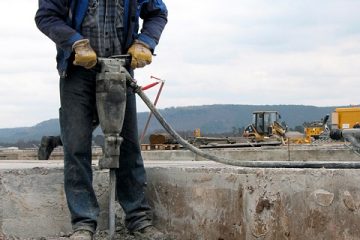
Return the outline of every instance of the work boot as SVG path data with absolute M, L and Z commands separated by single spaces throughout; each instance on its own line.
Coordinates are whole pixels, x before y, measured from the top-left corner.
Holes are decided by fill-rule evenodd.
M 161 232 L 156 228 L 153 226 L 149 226 L 139 230 L 136 230 L 133 234 L 137 240 L 166 240 L 170 239 L 168 236 Z
M 93 240 L 93 233 L 87 230 L 79 230 L 77 231 L 76 231 L 71 235 L 70 240 Z
M 53 149 L 62 144 L 61 140 L 59 136 L 43 136 L 41 140 L 41 142 L 40 146 L 38 150 L 38 159 L 41 160 L 48 160 L 53 150 Z

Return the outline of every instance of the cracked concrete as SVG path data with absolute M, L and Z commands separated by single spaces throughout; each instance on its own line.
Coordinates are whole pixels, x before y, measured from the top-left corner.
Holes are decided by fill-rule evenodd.
M 174 235 L 177 239 L 206 240 L 280 240 L 284 239 L 301 240 L 335 239 L 340 240 L 360 239 L 360 185 L 360 170 L 292 169 L 258 169 L 229 166 L 207 161 L 191 161 L 188 151 L 183 157 L 179 151 L 171 161 L 162 159 L 162 152 L 158 152 L 160 161 L 145 160 L 148 177 L 148 195 L 155 214 L 154 222 L 157 227 Z M 63 189 L 62 161 L 0 161 L 0 235 L 7 239 L 65 239 L 71 229 Z M 107 196 L 108 172 L 98 170 L 94 161 L 94 184 L 102 211 L 99 220 L 98 239 L 105 239 L 106 235 Z M 120 217 L 118 228 L 118 239 L 133 239 L 125 231 Z M 316 155 L 325 158 L 326 154 L 333 159 L 333 151 L 326 153 L 326 149 L 321 149 Z M 153 158 L 156 154 L 152 152 L 143 156 Z M 235 154 L 232 150 L 220 154 Z M 275 157 L 268 150 L 269 158 Z M 345 158 L 342 160 L 355 160 Z M 236 150 L 238 155 L 241 151 Z M 260 157 L 264 156 L 262 151 Z

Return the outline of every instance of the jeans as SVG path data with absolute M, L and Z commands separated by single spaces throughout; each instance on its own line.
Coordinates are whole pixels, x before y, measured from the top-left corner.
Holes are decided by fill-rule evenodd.
M 94 232 L 97 226 L 97 218 L 99 214 L 99 207 L 92 184 L 93 179 L 91 163 L 92 157 L 91 152 L 92 134 L 94 122 L 97 118 L 96 101 L 96 72 L 79 67 L 72 67 L 65 78 L 60 78 L 60 98 L 61 102 L 60 117 L 61 138 L 63 143 L 64 151 L 64 183 L 67 202 L 71 215 L 71 222 L 74 230 L 84 229 Z M 135 94 L 128 88 L 127 95 L 126 109 L 124 122 L 121 134 L 124 140 L 121 146 L 120 159 L 120 168 L 116 170 L 116 189 L 117 199 L 122 207 L 126 215 L 125 222 L 127 228 L 132 231 L 151 225 L 151 209 L 145 197 L 146 175 L 141 154 L 138 138 L 136 104 Z

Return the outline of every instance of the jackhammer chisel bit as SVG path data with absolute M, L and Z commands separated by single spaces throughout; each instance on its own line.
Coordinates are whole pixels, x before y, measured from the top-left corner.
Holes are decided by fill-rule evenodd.
M 115 206 L 116 184 L 116 170 L 119 166 L 120 146 L 123 140 L 120 135 L 122 128 L 124 119 L 126 103 L 126 76 L 129 75 L 124 67 L 126 64 L 126 56 L 122 57 L 118 55 L 118 58 L 99 58 L 98 61 L 100 67 L 100 71 L 96 77 L 96 102 L 100 125 L 104 134 L 105 142 L 103 157 L 99 160 L 99 167 L 103 169 L 109 169 L 109 239 L 114 239 L 115 231 Z

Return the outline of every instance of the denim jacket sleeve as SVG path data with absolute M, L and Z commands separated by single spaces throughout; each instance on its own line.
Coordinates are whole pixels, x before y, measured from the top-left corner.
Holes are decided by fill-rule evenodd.
M 141 0 L 139 1 L 140 13 L 140 17 L 143 19 L 143 23 L 141 31 L 137 38 L 141 41 L 147 44 L 150 48 L 153 51 L 158 43 L 162 32 L 167 22 L 167 18 L 168 12 L 166 6 L 162 0 L 153 0 L 143 1 L 143 4 Z
M 71 51 L 71 48 L 74 42 L 83 38 L 75 29 L 71 27 L 67 21 L 69 21 L 69 0 L 39 0 L 39 7 L 36 13 L 35 20 L 37 27 L 47 36 L 59 47 L 65 51 Z

